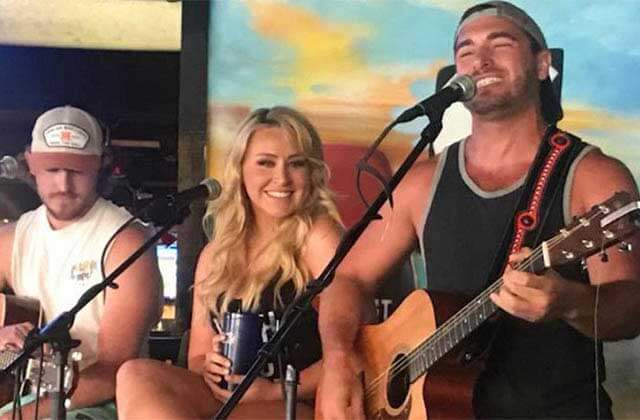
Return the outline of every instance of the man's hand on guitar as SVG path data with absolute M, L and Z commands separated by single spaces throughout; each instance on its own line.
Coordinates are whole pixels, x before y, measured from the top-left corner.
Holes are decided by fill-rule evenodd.
M 353 356 L 339 356 L 333 357 L 329 356 L 323 359 L 323 371 L 316 399 L 316 418 L 326 420 L 365 419 L 364 406 L 362 371 L 358 368 Z
M 530 254 L 531 250 L 523 247 L 523 250 L 509 257 L 509 266 L 502 277 L 503 283 L 499 290 L 490 296 L 491 300 L 499 307 L 508 313 L 519 318 L 532 322 L 537 322 L 556 319 L 568 319 L 572 308 L 571 304 L 575 295 L 584 286 L 567 280 L 561 277 L 556 271 L 549 269 L 542 276 L 517 270 L 512 267 Z
M 23 347 L 24 341 L 28 334 L 35 326 L 29 322 L 22 322 L 24 323 L 14 324 L 0 328 L 0 349 L 5 350 L 19 350 Z

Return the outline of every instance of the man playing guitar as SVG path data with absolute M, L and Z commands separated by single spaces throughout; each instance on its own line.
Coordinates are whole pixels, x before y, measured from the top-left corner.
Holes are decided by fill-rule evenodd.
M 549 94 L 550 53 L 540 28 L 524 11 L 506 2 L 494 1 L 470 7 L 463 15 L 455 35 L 454 53 L 457 72 L 473 77 L 478 93 L 466 105 L 472 115 L 472 133 L 468 138 L 452 146 L 435 159 L 416 164 L 394 192 L 394 209 L 387 205 L 381 210 L 382 220 L 373 222 L 350 252 L 332 284 L 323 294 L 320 306 L 320 322 L 324 359 L 317 414 L 326 419 L 364 418 L 363 395 L 359 374 L 362 358 L 353 350 L 359 326 L 367 320 L 367 307 L 382 276 L 418 245 L 425 256 L 428 289 L 477 293 L 488 285 L 489 269 L 522 190 L 525 178 L 544 140 L 556 134 L 577 139 L 554 128 L 562 110 Z M 635 247 L 630 253 L 609 252 L 607 256 L 592 256 L 586 260 L 587 272 L 564 274 L 549 269 L 540 276 L 507 267 L 501 287 L 491 295 L 491 301 L 507 314 L 489 352 L 487 367 L 474 386 L 474 416 L 489 418 L 611 418 L 611 402 L 601 385 L 604 378 L 601 341 L 633 337 L 640 333 L 640 241 L 637 234 L 629 240 Z M 544 229 L 555 231 L 620 190 L 636 198 L 639 192 L 627 167 L 587 144 L 571 163 Z M 524 258 L 527 250 L 509 256 L 511 266 Z
M 101 271 L 101 255 L 111 236 L 131 216 L 128 212 L 99 197 L 100 185 L 108 175 L 104 154 L 105 144 L 101 127 L 95 118 L 81 109 L 65 106 L 49 110 L 38 118 L 33 129 L 32 142 L 25 156 L 43 204 L 35 210 L 22 215 L 19 221 L 0 227 L 0 287 L 10 287 L 16 295 L 37 299 L 42 306 L 46 320 L 50 320 L 73 306 L 83 292 L 103 279 Z M 149 330 L 158 320 L 161 307 L 161 280 L 154 251 L 148 251 L 116 279 L 118 289 L 110 289 L 93 300 L 78 313 L 71 331 L 72 338 L 82 340 L 79 349 L 83 356 L 80 366 L 80 377 L 71 401 L 71 410 L 94 406 L 101 417 L 115 417 L 115 407 L 107 401 L 114 399 L 116 371 L 122 363 L 141 354 Z M 105 271 L 107 275 L 144 243 L 146 233 L 141 227 L 128 227 L 118 234 L 106 254 Z M 27 332 L 35 326 L 31 323 L 18 323 L 0 328 L 0 348 L 21 348 Z M 34 416 L 34 404 L 23 404 L 23 415 L 30 419 Z M 40 413 L 47 417 L 50 404 L 41 399 Z M 6 417 L 12 413 L 5 408 L 2 412 Z M 82 412 L 91 418 L 92 410 Z

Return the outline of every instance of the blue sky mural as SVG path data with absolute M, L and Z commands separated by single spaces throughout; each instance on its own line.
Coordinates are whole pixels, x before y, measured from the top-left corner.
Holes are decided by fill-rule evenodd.
M 326 142 L 369 143 L 398 112 L 433 92 L 438 69 L 451 62 L 453 33 L 460 14 L 476 1 L 458 0 L 245 0 L 217 1 L 211 3 L 211 25 L 209 75 L 210 128 L 214 171 L 217 152 L 223 147 L 241 117 L 251 108 L 281 104 L 295 106 L 309 115 Z M 515 0 L 516 4 L 528 11 L 538 22 L 545 33 L 549 46 L 565 49 L 563 92 L 564 119 L 561 126 L 600 146 L 629 165 L 638 180 L 640 173 L 640 82 L 635 75 L 640 74 L 640 46 L 636 41 L 640 9 L 636 0 Z M 394 132 L 382 148 L 395 166 L 426 122 L 419 120 Z M 445 128 L 437 144 L 439 148 L 467 133 L 469 125 L 462 106 L 454 106 L 445 117 Z

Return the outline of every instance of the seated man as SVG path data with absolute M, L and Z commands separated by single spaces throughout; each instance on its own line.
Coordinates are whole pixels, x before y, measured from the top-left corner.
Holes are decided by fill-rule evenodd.
M 35 210 L 22 215 L 18 221 L 0 228 L 0 287 L 9 287 L 19 296 L 37 299 L 40 303 L 46 320 L 50 321 L 62 312 L 71 309 L 81 295 L 91 286 L 102 281 L 101 262 L 103 251 L 115 231 L 131 217 L 130 213 L 99 197 L 100 185 L 107 176 L 104 163 L 104 144 L 102 131 L 96 119 L 81 109 L 67 106 L 50 109 L 37 119 L 33 130 L 31 147 L 26 153 L 28 166 L 35 179 L 37 190 L 43 204 Z M 116 279 L 118 289 L 109 289 L 94 299 L 77 314 L 71 332 L 71 337 L 82 341 L 78 349 L 82 354 L 78 385 L 71 398 L 71 410 L 96 405 L 114 399 L 116 370 L 127 360 L 140 356 L 148 332 L 160 316 L 161 282 L 154 251 L 148 251 Z M 105 270 L 107 275 L 136 250 L 145 241 L 145 232 L 140 226 L 130 226 L 116 236 L 105 256 Z M 0 327 L 0 348 L 20 348 L 28 331 L 35 326 L 26 322 Z M 102 410 L 100 417 L 115 416 L 115 408 L 111 402 L 84 412 L 91 417 L 92 410 Z M 35 404 L 23 404 L 23 416 L 33 419 Z M 51 405 L 47 398 L 41 400 L 39 412 L 47 416 Z M 0 311 L 6 311 L 6 319 L 12 316 L 10 307 L 0 307 Z M 10 407 L 5 407 L 1 414 L 10 415 Z

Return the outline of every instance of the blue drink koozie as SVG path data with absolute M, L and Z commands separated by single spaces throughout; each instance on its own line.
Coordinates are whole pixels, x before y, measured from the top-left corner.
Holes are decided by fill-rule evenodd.
M 231 366 L 230 370 L 232 374 L 245 374 L 249 369 L 256 358 L 258 351 L 263 344 L 262 335 L 262 318 L 258 315 L 253 313 L 225 312 L 223 319 L 223 331 L 227 335 L 222 347 L 222 354 L 231 361 Z

